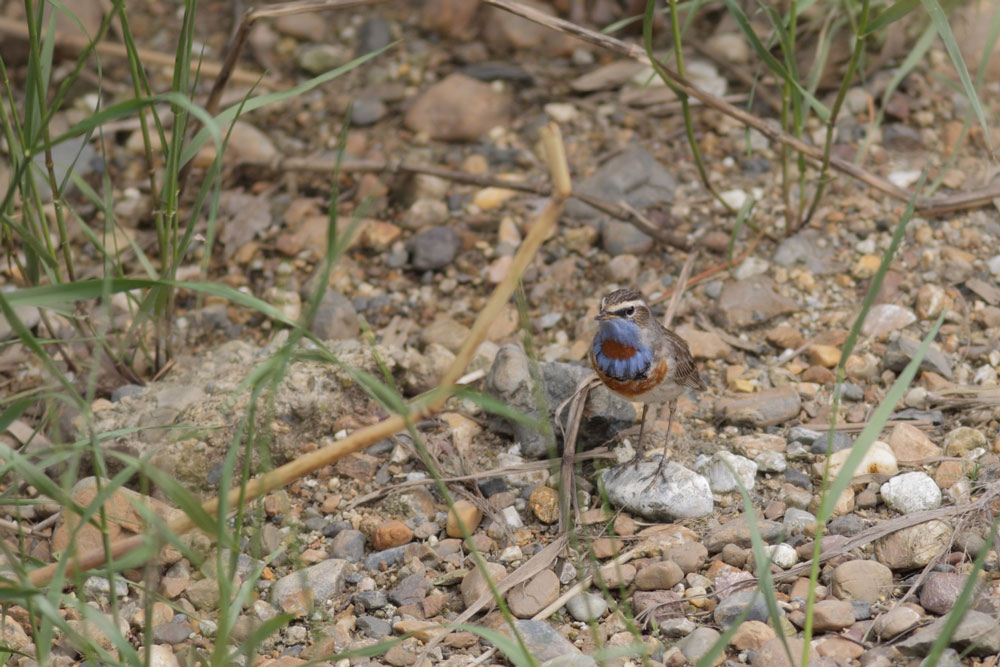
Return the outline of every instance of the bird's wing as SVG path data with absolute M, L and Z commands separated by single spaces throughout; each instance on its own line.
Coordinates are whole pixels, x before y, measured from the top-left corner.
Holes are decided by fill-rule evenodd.
M 703 390 L 707 388 L 699 373 L 692 354 L 685 340 L 669 329 L 662 328 L 665 338 L 665 344 L 669 346 L 674 365 L 674 378 L 677 383 L 697 390 Z

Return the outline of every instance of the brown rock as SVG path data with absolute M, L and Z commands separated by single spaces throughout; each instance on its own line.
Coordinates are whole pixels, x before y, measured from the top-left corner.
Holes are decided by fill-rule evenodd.
M 665 558 L 676 563 L 685 574 L 700 571 L 707 559 L 708 555 L 708 551 L 706 547 L 699 542 L 689 542 L 684 544 L 670 547 L 663 550 L 663 554 Z
M 734 544 L 741 547 L 749 547 L 751 543 L 749 526 L 745 515 L 739 515 L 712 530 L 703 542 L 709 553 L 716 553 L 722 551 L 727 544 Z M 757 519 L 757 528 L 762 539 L 768 543 L 775 541 L 785 532 L 782 524 L 762 519 Z
M 943 615 L 952 609 L 968 578 L 966 575 L 955 572 L 931 572 L 922 587 L 920 594 L 920 603 L 926 610 L 935 614 Z
M 802 663 L 802 656 L 804 645 L 802 639 L 791 637 L 786 639 L 792 658 L 793 662 L 789 662 L 785 647 L 780 638 L 776 637 L 767 642 L 757 651 L 751 664 L 754 667 L 799 667 Z M 809 648 L 809 664 L 813 665 L 818 660 L 819 656 L 815 649 Z
M 879 562 L 868 560 L 854 560 L 841 564 L 834 569 L 831 579 L 832 593 L 838 598 L 845 600 L 855 600 L 873 603 L 878 601 L 881 596 L 888 596 L 891 591 L 892 581 L 892 573 L 890 569 Z
M 934 520 L 897 531 L 876 541 L 874 550 L 875 556 L 879 562 L 894 570 L 907 570 L 923 567 L 943 549 L 951 538 L 952 528 L 950 524 L 939 520 Z
M 839 363 L 841 356 L 841 351 L 836 347 L 831 345 L 817 344 L 811 344 L 807 350 L 806 356 L 812 364 L 818 365 L 827 368 L 831 368 L 835 366 Z
M 683 579 L 684 573 L 676 563 L 668 560 L 652 564 L 642 569 L 636 574 L 635 582 L 638 589 L 643 591 L 660 590 L 666 590 L 671 588 Z
M 831 384 L 835 382 L 836 378 L 835 374 L 829 369 L 823 366 L 817 365 L 812 365 L 801 376 L 802 382 L 811 382 L 819 384 Z
M 528 503 L 533 513 L 539 521 L 548 524 L 552 524 L 559 520 L 559 496 L 557 490 L 547 486 L 540 485 L 533 490 L 529 498 Z
M 813 628 L 818 632 L 832 631 L 836 632 L 855 623 L 853 607 L 849 601 L 843 600 L 824 600 L 814 604 Z
M 697 359 L 722 359 L 729 355 L 732 349 L 718 334 L 698 330 L 688 324 L 678 328 L 675 332 L 686 341 L 693 356 Z
M 933 476 L 935 483 L 943 490 L 947 490 L 957 482 L 965 478 L 965 467 L 962 461 L 955 461 L 944 461 L 939 464 Z
M 899 462 L 908 462 L 926 458 L 941 456 L 941 448 L 933 443 L 921 430 L 907 423 L 898 423 L 891 432 L 888 444 Z
M 560 585 L 557 575 L 551 569 L 544 569 L 528 581 L 514 587 L 507 595 L 507 603 L 512 614 L 519 618 L 531 618 L 558 598 Z
M 629 586 L 635 579 L 637 571 L 635 566 L 630 563 L 622 564 L 613 563 L 602 567 L 599 571 L 600 581 L 603 581 L 603 585 L 611 589 L 618 588 L 622 586 Z
M 336 469 L 338 473 L 358 480 L 369 480 L 373 479 L 379 463 L 377 458 L 363 453 L 352 453 L 339 460 L 336 465 Z
M 507 96 L 494 90 L 490 85 L 460 74 L 455 73 L 423 92 L 406 114 L 404 121 L 407 128 L 416 132 L 424 132 L 434 139 L 450 141 L 473 141 L 494 127 L 507 123 L 510 103 Z
M 732 330 L 761 324 L 776 316 L 796 312 L 800 309 L 795 302 L 779 293 L 775 282 L 769 276 L 757 275 L 745 280 L 729 282 L 722 290 L 715 313 L 715 318 L 724 328 Z
M 804 339 L 800 331 L 796 328 L 785 325 L 781 325 L 765 331 L 765 338 L 769 344 L 780 349 L 797 349 L 803 344 Z
M 634 613 L 638 616 L 648 609 L 655 607 L 648 619 L 662 625 L 664 621 L 673 618 L 680 618 L 684 616 L 684 607 L 683 598 L 673 591 L 666 590 L 658 591 L 638 591 L 633 594 L 632 600 Z
M 380 551 L 409 543 L 413 538 L 413 531 L 401 521 L 397 520 L 391 520 L 379 523 L 375 530 L 373 538 L 373 545 L 376 550 Z
M 798 417 L 801 406 L 801 400 L 797 391 L 791 387 L 786 386 L 766 390 L 744 397 L 723 399 L 717 402 L 716 409 L 727 422 L 761 427 L 777 425 Z
M 488 592 L 490 589 L 483 571 L 477 566 L 464 577 L 460 586 L 460 589 L 464 605 L 467 607 L 474 603 L 480 596 Z M 489 575 L 495 584 L 505 578 L 507 573 L 503 565 L 496 563 L 486 563 Z
M 729 644 L 738 650 L 757 650 L 768 641 L 776 637 L 775 630 L 762 621 L 750 620 L 742 622 L 730 640 Z
M 638 527 L 634 519 L 632 519 L 629 515 L 622 513 L 615 517 L 613 525 L 613 529 L 616 535 L 623 536 L 629 536 L 634 535 Z
M 865 653 L 865 649 L 863 645 L 845 638 L 837 636 L 833 636 L 823 638 L 817 643 L 816 648 L 817 653 L 822 657 L 828 657 L 840 660 L 853 660 L 858 658 Z
M 510 12 L 497 8 L 489 8 L 485 16 L 483 35 L 488 44 L 494 49 L 502 52 L 512 50 L 538 49 L 550 56 L 566 56 L 572 52 L 576 42 L 563 33 L 555 31 L 539 23 L 522 18 Z M 526 0 L 525 4 L 539 13 L 555 17 L 555 12 L 551 5 L 531 0 Z
M 600 538 L 593 541 L 593 553 L 595 558 L 600 559 L 605 559 L 616 555 L 621 549 L 621 541 L 614 538 Z
M 460 499 L 454 503 L 453 507 L 449 511 L 446 523 L 446 532 L 448 536 L 458 538 L 464 537 L 460 526 L 464 523 L 465 527 L 470 534 L 474 532 L 479 525 L 482 518 L 482 511 L 475 505 L 469 501 L 464 499 Z
M 874 632 L 883 639 L 891 639 L 915 627 L 921 621 L 921 615 L 909 605 L 899 605 L 876 618 L 874 622 Z
M 420 25 L 423 30 L 436 32 L 445 37 L 466 41 L 473 39 L 478 32 L 477 14 L 480 6 L 479 0 L 427 0 L 423 5 L 420 18 Z

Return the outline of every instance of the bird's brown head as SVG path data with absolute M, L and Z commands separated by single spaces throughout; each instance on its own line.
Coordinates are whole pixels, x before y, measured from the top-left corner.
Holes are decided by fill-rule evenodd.
M 595 319 L 599 321 L 620 318 L 641 325 L 647 323 L 652 316 L 648 306 L 641 292 L 630 288 L 615 290 L 603 298 L 601 302 L 600 312 Z

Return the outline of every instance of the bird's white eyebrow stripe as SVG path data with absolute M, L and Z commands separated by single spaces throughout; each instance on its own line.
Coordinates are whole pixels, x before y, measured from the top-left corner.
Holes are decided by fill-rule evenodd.
M 623 302 L 614 304 L 607 309 L 613 312 L 617 312 L 626 309 L 630 307 L 634 307 L 645 306 L 644 302 L 640 300 L 631 300 Z

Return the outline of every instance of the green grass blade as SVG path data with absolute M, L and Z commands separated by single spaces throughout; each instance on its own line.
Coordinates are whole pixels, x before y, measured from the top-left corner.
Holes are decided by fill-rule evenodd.
M 915 9 L 921 4 L 921 0 L 900 0 L 874 18 L 863 33 L 863 37 L 879 32 L 893 23 L 900 20 Z
M 467 624 L 458 624 L 455 628 L 471 632 L 478 635 L 496 646 L 499 651 L 516 667 L 534 667 L 539 663 L 529 654 L 513 639 L 500 632 L 486 627 Z

